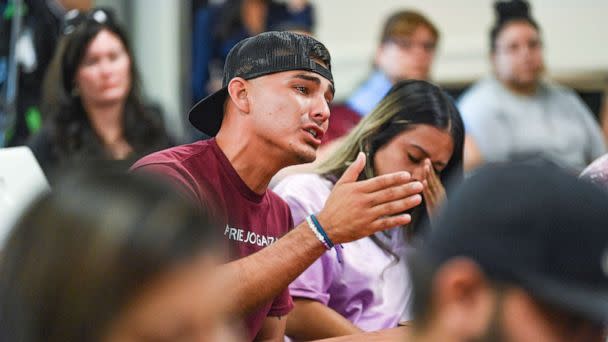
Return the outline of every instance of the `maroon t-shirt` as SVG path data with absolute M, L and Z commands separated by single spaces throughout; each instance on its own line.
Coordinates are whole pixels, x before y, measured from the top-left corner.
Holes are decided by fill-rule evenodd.
M 229 247 L 230 259 L 235 260 L 256 252 L 273 243 L 292 228 L 293 224 L 289 207 L 280 197 L 268 189 L 262 196 L 254 192 L 245 184 L 219 147 L 214 138 L 168 149 L 151 154 L 139 160 L 130 169 L 137 172 L 150 172 L 168 177 L 190 196 L 202 206 L 224 220 L 225 226 L 223 234 Z M 251 341 L 261 329 L 264 319 L 268 316 L 285 316 L 294 306 L 287 288 L 282 293 L 247 317 L 245 321 Z

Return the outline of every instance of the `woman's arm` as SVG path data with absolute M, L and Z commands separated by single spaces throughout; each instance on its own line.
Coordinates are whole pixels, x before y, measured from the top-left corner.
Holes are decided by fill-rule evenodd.
M 294 298 L 294 308 L 287 318 L 287 322 L 286 335 L 291 337 L 299 341 L 306 341 L 360 333 L 363 331 L 357 327 L 344 317 L 332 309 L 319 302 L 313 300 L 302 298 Z

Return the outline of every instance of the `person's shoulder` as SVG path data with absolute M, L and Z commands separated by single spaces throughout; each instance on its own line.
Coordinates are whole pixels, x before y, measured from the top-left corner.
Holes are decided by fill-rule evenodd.
M 557 97 L 558 98 L 578 99 L 578 95 L 576 93 L 573 89 L 566 86 L 550 80 L 546 80 L 541 82 L 541 86 L 544 92 L 549 96 L 553 98 Z
M 485 102 L 494 97 L 500 92 L 501 88 L 499 82 L 493 77 L 486 77 L 472 84 L 461 96 L 458 103 L 461 104 L 468 102 L 480 101 Z
M 297 192 L 307 191 L 311 189 L 321 188 L 325 188 L 329 189 L 332 187 L 332 183 L 328 180 L 320 175 L 315 173 L 302 173 L 290 175 L 281 180 L 273 189 L 273 191 L 279 194 Z
M 273 191 L 279 195 L 289 206 L 294 214 L 294 218 L 296 221 L 300 219 L 300 214 L 311 212 L 316 212 L 322 208 L 330 193 L 333 187 L 333 183 L 320 175 L 316 174 L 296 174 L 289 176 L 282 180 L 274 187 Z
M 479 120 L 491 119 L 497 111 L 501 103 L 501 90 L 500 86 L 495 79 L 488 77 L 475 83 L 463 93 L 457 101 L 457 106 L 466 125 L 470 125 Z
M 554 81 L 547 79 L 540 81 L 540 83 L 541 87 L 546 91 L 547 91 L 551 93 L 570 93 L 570 94 L 574 93 L 572 89 L 564 85 L 558 83 Z
M 572 111 L 574 108 L 576 112 L 583 113 L 591 114 L 591 112 L 587 106 L 579 96 L 573 89 L 555 82 L 549 81 L 543 81 L 541 84 L 546 98 L 550 101 L 554 101 L 560 104 L 559 108 L 570 108 L 567 110 Z
M 209 140 L 202 140 L 189 144 L 180 145 L 172 147 L 146 155 L 137 161 L 132 167 L 132 169 L 136 169 L 155 164 L 176 165 L 184 165 L 189 159 L 198 158 L 202 155 L 211 150 L 211 146 Z

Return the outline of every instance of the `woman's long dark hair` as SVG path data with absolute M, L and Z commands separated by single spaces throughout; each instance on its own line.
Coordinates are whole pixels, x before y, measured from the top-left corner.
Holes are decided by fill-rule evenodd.
M 337 150 L 332 154 L 318 167 L 317 172 L 330 179 L 338 180 L 346 169 L 355 159 L 359 152 L 364 152 L 367 158 L 366 168 L 359 178 L 364 179 L 375 177 L 373 161 L 376 152 L 395 137 L 417 125 L 429 125 L 448 132 L 452 138 L 454 146 L 452 156 L 440 176 L 441 181 L 449 192 L 453 184 L 462 180 L 463 176 L 463 168 L 464 126 L 459 112 L 450 96 L 440 88 L 426 81 L 408 80 L 396 83 L 387 94 L 369 115 L 364 118 L 346 137 Z M 410 237 L 418 231 L 428 220 L 425 204 L 423 200 L 423 203 L 411 211 L 413 221 L 407 231 Z M 392 254 L 376 237 L 370 237 L 384 250 Z
M 45 123 L 55 146 L 53 153 L 61 160 L 83 157 L 105 157 L 106 153 L 100 140 L 91 125 L 80 98 L 74 91 L 76 73 L 84 57 L 89 44 L 101 31 L 106 30 L 116 35 L 121 41 L 124 46 L 130 60 L 131 89 L 128 93 L 124 109 L 123 122 L 123 134 L 137 156 L 169 145 L 168 139 L 159 117 L 154 117 L 144 105 L 141 92 L 141 88 L 139 76 L 128 40 L 122 28 L 112 20 L 101 23 L 88 19 L 77 25 L 72 32 L 62 37 L 43 83 L 43 97 L 42 110 L 45 117 Z
M 110 172 L 99 164 L 94 172 L 66 171 L 51 193 L 38 200 L 23 216 L 10 234 L 0 256 L 0 341 L 99 341 L 111 323 L 145 287 L 177 266 L 185 264 L 202 255 L 220 257 L 222 252 L 218 249 L 217 227 L 182 195 L 172 191 L 169 186 L 162 186 L 157 182 L 150 182 L 141 175 L 133 177 L 122 172 Z

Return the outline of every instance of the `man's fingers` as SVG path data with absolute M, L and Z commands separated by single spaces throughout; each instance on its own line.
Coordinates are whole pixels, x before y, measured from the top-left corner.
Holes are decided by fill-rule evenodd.
M 408 214 L 403 214 L 394 216 L 387 217 L 383 217 L 376 220 L 369 226 L 375 232 L 409 224 L 411 221 L 411 216 Z
M 403 185 L 411 181 L 411 175 L 407 172 L 403 171 L 379 176 L 359 182 L 358 184 L 359 188 L 362 192 L 371 193 L 395 186 Z
M 367 195 L 369 198 L 371 206 L 376 206 L 388 202 L 405 198 L 422 192 L 424 187 L 422 183 L 417 181 L 413 181 L 402 185 L 393 186 Z
M 380 217 L 396 215 L 402 213 L 415 207 L 419 205 L 422 200 L 422 195 L 416 194 L 405 198 L 384 203 L 376 206 L 372 208 L 372 212 L 373 217 Z
M 345 171 L 340 178 L 336 183 L 336 185 L 347 183 L 356 182 L 360 174 L 363 170 L 365 166 L 366 161 L 366 157 L 363 152 L 359 152 L 356 159 Z

